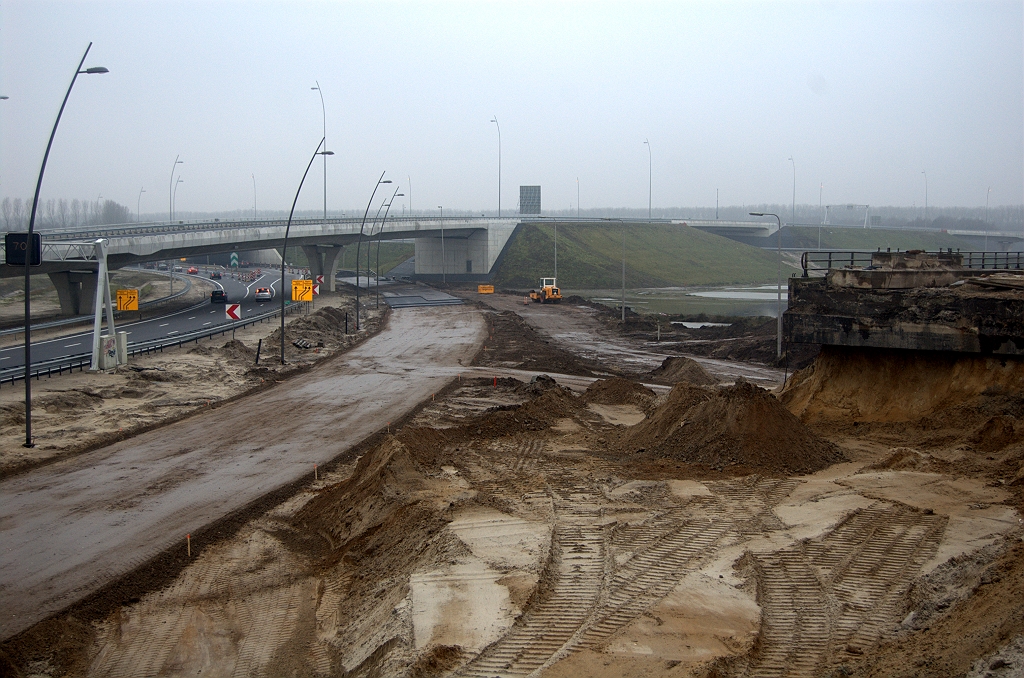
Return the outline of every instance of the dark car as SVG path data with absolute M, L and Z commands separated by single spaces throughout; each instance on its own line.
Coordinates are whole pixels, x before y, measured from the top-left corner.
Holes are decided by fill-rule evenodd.
M 219 272 L 213 272 L 210 274 L 210 278 L 216 280 L 222 279 L 222 274 Z
M 214 290 L 211 294 L 211 303 L 226 303 L 228 301 L 226 292 L 222 290 Z

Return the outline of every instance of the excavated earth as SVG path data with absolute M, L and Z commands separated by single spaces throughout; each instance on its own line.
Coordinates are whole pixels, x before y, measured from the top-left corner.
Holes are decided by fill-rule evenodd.
M 474 362 L 476 376 L 461 375 L 415 413 L 344 456 L 298 493 L 229 530 L 195 554 L 175 578 L 104 606 L 75 607 L 2 644 L 3 670 L 9 675 L 466 676 L 1018 676 L 1024 674 L 1024 527 L 1024 365 L 1016 361 L 912 358 L 904 354 L 825 350 L 780 393 L 695 369 L 681 355 L 644 374 L 584 356 L 546 337 L 508 309 L 487 313 L 489 336 Z M 557 382 L 560 373 L 595 379 L 585 390 L 571 390 Z M 556 377 L 503 377 L 512 369 L 548 372 Z

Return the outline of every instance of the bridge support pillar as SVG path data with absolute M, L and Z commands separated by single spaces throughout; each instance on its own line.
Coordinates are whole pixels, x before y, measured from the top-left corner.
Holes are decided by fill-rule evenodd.
M 311 246 L 303 245 L 301 248 L 308 262 L 310 273 L 314 280 L 316 276 L 323 274 L 323 258 L 319 248 L 316 246 Z
M 340 256 L 344 251 L 344 247 L 327 247 L 323 255 L 323 273 L 328 291 L 332 292 L 336 292 L 336 275 L 340 260 Z
M 94 310 L 94 300 L 97 283 L 97 273 L 90 271 L 62 271 L 50 273 L 48 275 L 57 292 L 62 315 L 92 314 Z

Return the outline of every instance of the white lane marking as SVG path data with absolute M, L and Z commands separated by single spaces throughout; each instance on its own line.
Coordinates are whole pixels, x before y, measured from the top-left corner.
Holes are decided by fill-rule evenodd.
M 81 345 L 81 342 L 77 342 L 79 343 L 68 344 L 63 347 L 65 348 L 70 348 L 72 347 Z
M 174 331 L 170 331 L 166 334 L 170 335 L 179 333 L 180 332 L 176 330 Z
M 206 326 L 212 324 L 212 321 L 204 323 L 203 322 L 203 326 Z
M 5 360 L 10 359 L 10 356 L 3 356 L 5 357 L 0 357 L 0 360 Z
M 195 316 L 191 317 L 188 317 L 187 320 L 191 320 L 195 319 Z
M 159 327 L 164 327 L 169 325 L 171 323 L 163 323 L 165 324 L 160 324 Z

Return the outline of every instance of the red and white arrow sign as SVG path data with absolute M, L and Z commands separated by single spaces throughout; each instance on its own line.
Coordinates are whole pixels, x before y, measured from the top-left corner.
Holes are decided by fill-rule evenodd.
M 319 295 L 320 293 L 320 285 L 315 283 L 314 282 L 313 289 L 313 294 L 315 295 Z M 323 276 L 319 276 L 317 277 L 321 277 Z
M 241 319 L 241 311 L 240 304 L 228 304 L 225 306 L 226 318 L 228 320 L 236 320 L 236 321 Z
M 315 278 L 315 282 L 318 284 L 323 284 L 324 280 L 324 276 L 322 275 L 317 275 Z

